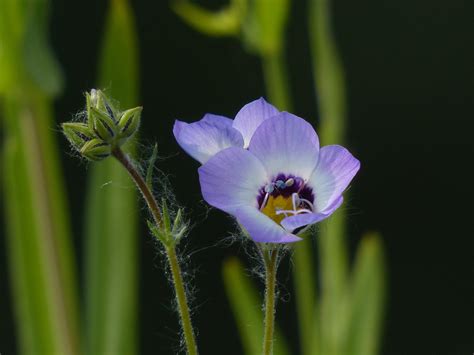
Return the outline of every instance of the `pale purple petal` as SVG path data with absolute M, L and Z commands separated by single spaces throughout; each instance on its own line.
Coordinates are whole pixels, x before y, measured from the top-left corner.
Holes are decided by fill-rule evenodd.
M 347 187 L 359 169 L 360 163 L 348 150 L 341 146 L 337 145 L 324 146 L 320 151 L 318 163 L 307 184 L 313 189 L 315 198 L 314 204 L 316 211 L 321 212 L 325 210 L 336 201 Z
M 289 243 L 301 240 L 302 239 L 288 232 L 266 215 L 260 212 L 256 207 L 245 206 L 237 209 L 234 214 L 239 223 L 248 233 L 255 242 L 276 243 Z
M 203 121 L 219 125 L 219 124 L 227 126 L 232 126 L 233 122 L 233 120 L 224 116 L 207 113 L 208 114 L 205 114 L 201 121 Z
M 224 150 L 211 157 L 207 162 L 198 169 L 202 193 L 204 200 L 213 206 L 229 213 L 233 213 L 236 208 L 243 205 L 255 207 L 256 208 L 258 204 L 257 199 L 259 193 L 259 189 L 268 181 L 268 177 L 264 168 L 260 161 L 248 151 L 242 148 L 231 147 Z
M 260 98 L 244 106 L 237 114 L 233 122 L 233 127 L 237 129 L 242 135 L 244 139 L 244 147 L 247 148 L 253 135 L 255 131 L 261 123 L 269 118 L 274 116 L 278 114 L 279 112 L 274 106 L 268 103 L 262 98 Z
M 280 173 L 289 174 L 302 178 L 305 180 L 309 178 L 317 163 L 319 152 L 319 140 L 316 133 L 311 125 L 301 118 L 286 112 L 283 112 L 273 118 L 262 123 L 255 132 L 250 143 L 249 150 L 260 159 L 262 163 L 266 168 L 269 175 L 274 176 Z
M 212 156 L 222 150 L 232 146 L 243 147 L 243 139 L 241 134 L 229 124 L 231 120 L 221 116 L 207 114 L 202 120 L 190 124 L 176 120 L 174 125 L 173 132 L 178 143 L 187 153 L 200 162 L 204 163 Z
M 292 232 L 299 228 L 303 227 L 320 222 L 331 215 L 343 202 L 343 198 L 341 195 L 334 203 L 322 212 L 301 214 L 284 218 L 281 222 L 281 224 L 284 228 L 290 232 Z

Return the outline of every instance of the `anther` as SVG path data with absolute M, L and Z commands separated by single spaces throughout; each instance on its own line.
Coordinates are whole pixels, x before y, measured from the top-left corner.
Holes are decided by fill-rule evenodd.
M 295 182 L 294 178 L 290 178 L 286 180 L 285 183 L 286 187 L 291 187 L 294 183 Z
M 273 192 L 274 190 L 274 186 L 273 184 L 270 184 L 266 185 L 264 189 L 267 194 L 268 192 L 268 194 Z
M 281 180 L 277 180 L 276 182 L 275 180 L 275 186 L 279 189 L 283 189 L 287 187 L 285 186 L 287 186 L 285 182 Z

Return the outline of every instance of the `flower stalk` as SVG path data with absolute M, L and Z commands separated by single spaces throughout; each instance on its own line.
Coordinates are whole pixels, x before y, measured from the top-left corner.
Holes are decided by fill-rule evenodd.
M 139 190 L 148 206 L 153 218 L 156 225 L 158 228 L 162 223 L 162 218 L 160 209 L 156 200 L 150 190 L 145 180 L 133 164 L 120 148 L 118 148 L 113 151 L 113 155 L 123 166 L 127 171 Z
M 176 294 L 176 298 L 186 345 L 187 349 L 188 355 L 197 355 L 198 351 L 195 339 L 194 331 L 192 326 L 190 313 L 180 267 L 176 253 L 175 247 L 165 247 L 168 260 L 171 271 Z
M 176 219 L 172 230 L 171 231 L 167 208 L 163 204 L 164 214 L 160 209 L 158 204 L 144 178 L 120 148 L 116 148 L 112 154 L 125 168 L 137 186 L 146 202 L 154 220 L 154 226 L 150 225 L 152 232 L 163 245 L 165 250 L 172 276 L 180 318 L 185 340 L 188 355 L 197 355 L 198 353 L 194 331 L 192 325 L 186 292 L 178 259 L 176 252 L 176 244 L 179 239 L 173 237 L 177 225 L 179 225 L 180 214 L 179 211 Z
M 276 289 L 276 277 L 278 265 L 278 260 L 279 248 L 270 248 L 267 250 L 263 250 L 262 253 L 264 261 L 265 271 L 265 307 L 264 330 L 263 351 L 263 355 L 273 355 L 273 349 L 275 321 Z
M 160 205 L 153 195 L 151 188 L 152 172 L 157 152 L 155 147 L 145 178 L 140 171 L 124 152 L 121 147 L 135 134 L 139 127 L 142 108 L 138 107 L 124 111 L 119 111 L 105 95 L 102 91 L 92 89 L 86 96 L 86 108 L 87 122 L 70 122 L 62 124 L 63 132 L 75 150 L 88 160 L 99 161 L 112 156 L 123 166 L 136 185 L 144 199 L 152 216 L 153 221 L 148 221 L 148 226 L 152 234 L 164 247 L 171 271 L 178 309 L 185 340 L 188 355 L 197 355 L 198 353 L 187 300 L 186 292 L 176 251 L 176 247 L 187 230 L 187 224 L 183 221 L 182 210 L 178 208 L 172 224 L 169 210 L 164 199 Z

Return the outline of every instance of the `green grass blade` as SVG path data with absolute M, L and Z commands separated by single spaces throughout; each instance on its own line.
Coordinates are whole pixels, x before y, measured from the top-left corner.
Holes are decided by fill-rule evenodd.
M 345 297 L 348 284 L 348 274 L 347 247 L 345 243 L 345 215 L 343 210 L 338 210 L 326 221 L 320 224 L 317 239 L 319 246 L 319 265 L 321 281 L 320 308 L 320 338 L 321 342 L 320 346 L 322 354 L 339 354 L 344 341 L 343 337 L 345 330 L 346 323 L 345 318 Z
M 320 137 L 324 145 L 331 144 L 340 144 L 345 140 L 346 132 L 346 105 L 345 78 L 341 60 L 337 51 L 337 47 L 331 26 L 331 11 L 330 13 L 331 0 L 311 0 L 309 7 L 309 20 L 310 42 L 312 55 L 313 75 L 317 90 L 317 94 L 320 116 Z
M 330 0 L 311 0 L 309 7 L 309 26 L 314 79 L 317 91 L 320 116 L 320 137 L 322 145 L 333 144 L 343 144 L 345 140 L 346 128 L 346 106 L 344 74 L 331 27 Z M 339 345 L 343 342 L 341 338 L 345 324 L 344 317 L 341 312 L 344 295 L 348 279 L 348 261 L 345 240 L 345 214 L 343 209 L 340 209 L 326 221 L 321 224 L 318 238 L 320 257 L 320 266 L 322 283 L 321 306 L 321 321 L 322 342 L 322 353 L 327 354 L 340 353 Z
M 137 333 L 137 294 L 138 290 L 137 277 L 137 250 L 139 238 L 137 228 L 137 199 L 135 187 L 120 164 L 112 159 L 108 159 L 103 162 L 94 164 L 91 169 L 88 184 L 86 226 L 86 256 L 85 265 L 86 303 L 84 328 L 87 354 L 112 354 L 116 355 L 138 353 L 136 341 Z M 106 22 L 99 71 L 99 85 L 106 88 L 109 95 L 119 101 L 123 109 L 136 105 L 138 98 L 138 50 L 136 33 L 132 12 L 126 0 L 112 0 L 110 4 Z
M 38 243 L 40 238 L 37 228 L 29 217 L 34 215 L 31 191 L 24 187 L 30 187 L 27 172 L 24 156 L 25 152 L 22 148 L 19 140 L 10 135 L 6 139 L 4 149 L 4 183 L 7 236 L 8 257 L 14 304 L 19 350 L 20 354 L 33 354 L 36 350 L 40 353 L 50 353 L 56 350 L 55 341 L 50 332 L 53 327 L 51 319 L 43 306 L 47 302 L 45 292 L 38 292 L 46 282 L 39 254 L 34 251 L 39 250 Z M 14 108 L 10 108 L 7 113 L 14 114 Z M 29 297 L 33 293 L 36 297 Z
M 294 258 L 293 256 L 294 269 L 293 273 L 295 292 L 295 296 L 298 319 L 298 327 L 300 339 L 301 353 L 305 355 L 315 355 L 319 354 L 313 345 L 319 343 L 319 333 L 316 328 L 319 324 L 319 315 L 317 309 L 316 280 L 317 272 L 313 264 L 313 247 L 311 239 L 314 236 L 310 233 L 305 233 L 303 241 L 294 244 Z
M 383 255 L 383 250 L 380 236 L 376 234 L 371 234 L 364 237 L 360 245 L 357 253 L 351 289 L 351 317 L 348 336 L 349 340 L 347 354 L 350 355 L 377 355 L 379 346 L 382 328 L 383 311 L 385 295 L 385 267 Z
M 53 119 L 51 99 L 61 88 L 62 80 L 61 73 L 47 42 L 47 26 L 49 15 L 49 1 L 28 1 L 2 0 L 0 4 L 0 95 L 2 95 L 5 130 L 4 183 L 8 254 L 19 347 L 21 354 L 49 353 L 54 354 L 79 354 L 77 314 L 76 281 L 64 187 L 62 182 L 54 130 L 56 123 Z M 34 66 L 30 59 L 35 57 Z
M 241 263 L 237 258 L 231 258 L 224 263 L 223 270 L 223 277 L 228 297 L 237 325 L 244 350 L 245 355 L 261 355 L 263 338 L 263 322 L 262 299 L 252 284 Z M 290 354 L 285 340 L 280 331 L 276 328 L 274 350 L 275 355 L 285 355 Z
M 30 101 L 23 98 L 7 97 L 5 101 L 6 139 L 4 166 L 5 170 L 5 207 L 7 214 L 7 235 L 12 286 L 15 301 L 16 321 L 19 339 L 19 347 L 22 354 L 50 353 L 55 354 L 79 354 L 77 330 L 77 308 L 75 274 L 62 181 L 59 176 L 58 159 L 55 139 L 50 128 L 53 124 L 51 118 L 51 108 L 48 100 L 39 94 L 29 96 Z

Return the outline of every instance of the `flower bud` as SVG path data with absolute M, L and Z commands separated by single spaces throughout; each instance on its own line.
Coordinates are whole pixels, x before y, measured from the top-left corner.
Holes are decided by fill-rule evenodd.
M 73 122 L 68 122 L 62 124 L 63 133 L 71 144 L 75 149 L 80 150 L 86 142 L 90 141 L 94 136 L 93 132 L 89 129 L 88 125 L 83 123 Z
M 92 124 L 93 124 L 92 120 L 90 119 L 92 114 L 92 109 L 95 109 L 100 112 L 112 119 L 112 121 L 116 123 L 117 121 L 116 116 L 117 118 L 116 110 L 109 102 L 109 101 L 105 94 L 101 90 L 95 89 L 91 89 L 90 93 L 86 93 L 86 101 L 87 117 L 89 121 L 89 127 L 93 128 Z
M 140 124 L 140 118 L 142 110 L 142 107 L 138 107 L 124 111 L 118 123 L 119 137 L 120 140 L 124 141 L 120 143 L 123 143 L 129 138 L 137 131 Z
M 108 157 L 112 153 L 112 149 L 110 144 L 100 139 L 95 139 L 91 140 L 84 144 L 80 150 L 80 153 L 89 160 L 98 161 Z
M 105 113 L 99 110 L 94 107 L 90 107 L 90 113 L 89 120 L 92 124 L 93 129 L 97 137 L 108 143 L 112 143 L 116 137 L 118 129 L 115 123 L 112 118 Z

